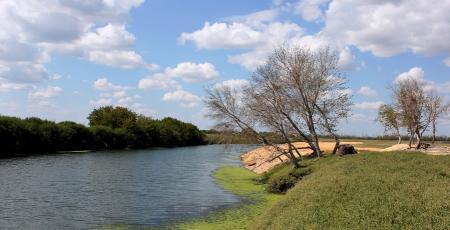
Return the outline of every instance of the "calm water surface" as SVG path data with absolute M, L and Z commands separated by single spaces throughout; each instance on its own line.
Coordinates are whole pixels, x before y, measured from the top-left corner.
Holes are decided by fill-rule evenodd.
M 239 154 L 253 147 L 246 145 L 236 145 L 226 148 L 221 145 L 209 145 L 211 146 L 188 147 L 169 149 L 100 152 L 81 154 L 62 154 L 0 160 L 0 229 L 89 229 L 118 224 L 137 226 L 161 226 L 171 222 L 205 215 L 210 211 L 234 205 L 239 202 L 239 198 L 227 193 L 215 183 L 210 174 L 221 165 L 239 165 Z

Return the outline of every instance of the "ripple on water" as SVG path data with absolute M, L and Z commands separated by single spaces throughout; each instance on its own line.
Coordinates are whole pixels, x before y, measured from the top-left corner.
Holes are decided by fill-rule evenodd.
M 234 205 L 239 202 L 239 198 L 225 192 L 214 181 L 210 174 L 221 165 L 239 165 L 239 155 L 252 147 L 245 145 L 233 145 L 226 149 L 223 145 L 204 146 L 167 149 L 101 152 L 77 154 L 57 154 L 0 160 L 0 227 L 8 229 L 89 229 L 112 224 L 143 225 L 157 226 L 171 222 L 203 215 L 212 210 Z

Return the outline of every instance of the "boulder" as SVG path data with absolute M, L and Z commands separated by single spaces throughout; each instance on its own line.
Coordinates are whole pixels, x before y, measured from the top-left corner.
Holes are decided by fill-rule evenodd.
M 357 152 L 353 145 L 347 144 L 341 144 L 343 145 L 339 145 L 337 151 L 336 150 L 336 155 L 340 156 L 353 154 L 357 154 Z

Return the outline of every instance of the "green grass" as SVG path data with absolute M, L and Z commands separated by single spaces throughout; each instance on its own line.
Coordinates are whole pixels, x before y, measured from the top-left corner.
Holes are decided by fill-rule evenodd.
M 367 153 L 345 157 L 329 157 L 310 163 L 314 173 L 306 177 L 287 193 L 285 197 L 270 208 L 251 225 L 253 229 L 450 229 L 450 156 L 429 156 L 421 153 L 405 152 L 397 153 Z
M 248 229 L 252 223 L 254 219 L 261 215 L 269 207 L 282 198 L 282 196 L 268 193 L 264 191 L 264 185 L 256 183 L 257 175 L 243 168 L 237 167 L 221 167 L 213 174 L 218 183 L 226 190 L 232 193 L 245 198 L 248 199 L 248 203 L 244 203 L 236 208 L 228 209 L 223 211 L 215 212 L 204 218 L 174 226 L 175 229 Z

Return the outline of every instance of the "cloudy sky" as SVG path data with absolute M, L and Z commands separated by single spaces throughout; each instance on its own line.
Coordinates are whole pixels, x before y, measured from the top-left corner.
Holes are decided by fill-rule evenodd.
M 194 123 L 202 128 L 209 128 L 212 122 L 204 118 L 205 109 L 201 102 L 205 87 L 220 83 L 242 88 L 251 73 L 274 47 L 283 44 L 293 44 L 313 48 L 332 46 L 339 50 L 339 67 L 346 72 L 354 102 L 353 114 L 342 126 L 342 133 L 365 135 L 382 134 L 382 128 L 373 122 L 377 107 L 382 103 L 390 103 L 389 85 L 401 78 L 419 78 L 429 90 L 450 98 L 450 4 L 450 0 L 285 0 L 229 0 L 225 1 L 191 0 L 4 0 L 0 2 L 0 114 L 23 117 L 36 116 L 58 121 L 67 120 L 87 123 L 86 117 L 92 109 L 104 105 L 117 105 L 126 106 L 140 113 L 157 118 L 170 116 Z M 439 133 L 450 135 L 450 121 L 443 121 Z

